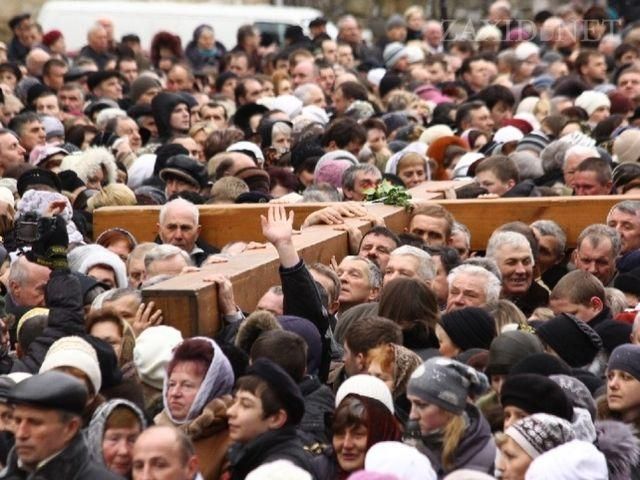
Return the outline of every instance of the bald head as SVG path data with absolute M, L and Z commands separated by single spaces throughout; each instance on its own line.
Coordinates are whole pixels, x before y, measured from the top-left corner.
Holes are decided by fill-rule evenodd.
M 108 35 L 107 31 L 101 24 L 97 23 L 91 27 L 88 31 L 87 37 L 87 41 L 90 47 L 95 51 L 100 53 L 106 52 L 108 48 Z
M 192 442 L 181 430 L 168 426 L 152 426 L 141 433 L 134 446 L 133 453 L 133 466 L 132 475 L 134 480 L 140 480 L 148 478 L 165 478 L 175 480 L 193 480 L 198 470 L 198 462 Z

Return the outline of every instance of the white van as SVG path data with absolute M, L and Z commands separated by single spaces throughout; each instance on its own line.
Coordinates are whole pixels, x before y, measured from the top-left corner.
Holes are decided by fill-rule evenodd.
M 115 36 L 118 40 L 122 35 L 134 33 L 140 37 L 143 48 L 148 49 L 153 37 L 158 31 L 165 30 L 179 35 L 182 40 L 184 48 L 192 38 L 193 30 L 199 25 L 204 23 L 213 25 L 217 41 L 221 41 L 229 50 L 235 46 L 237 29 L 242 25 L 253 24 L 261 31 L 278 34 L 281 40 L 287 25 L 301 25 L 306 32 L 310 21 L 323 14 L 318 9 L 299 7 L 281 7 L 269 5 L 237 5 L 205 3 L 124 1 L 52 0 L 45 3 L 39 12 L 38 20 L 45 32 L 52 29 L 57 29 L 63 32 L 69 52 L 77 51 L 86 44 L 86 36 L 88 28 L 99 18 L 109 18 L 114 22 Z

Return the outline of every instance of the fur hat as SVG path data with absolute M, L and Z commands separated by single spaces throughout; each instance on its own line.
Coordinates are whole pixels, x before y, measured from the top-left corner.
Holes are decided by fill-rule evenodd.
M 559 385 L 545 376 L 537 374 L 518 374 L 508 376 L 504 382 L 500 391 L 500 404 L 504 407 L 509 405 L 518 407 L 529 414 L 540 413 L 547 413 L 571 421 L 573 416 L 573 408 L 567 396 Z
M 69 336 L 61 338 L 53 343 L 50 347 L 38 372 L 43 373 L 54 369 L 58 367 L 74 367 L 86 374 L 92 384 L 95 394 L 99 393 L 102 386 L 102 377 L 96 351 L 87 341 L 78 336 Z
M 75 171 L 80 179 L 87 185 L 90 178 L 94 177 L 102 167 L 106 172 L 106 176 L 105 180 L 107 184 L 116 183 L 117 169 L 114 156 L 105 147 L 91 147 L 83 152 L 65 157 L 60 166 L 60 171 L 71 170 Z
M 248 354 L 254 342 L 263 333 L 272 330 L 280 330 L 282 328 L 275 315 L 267 311 L 257 310 L 247 317 L 240 325 L 234 342 L 235 346 L 239 348 Z

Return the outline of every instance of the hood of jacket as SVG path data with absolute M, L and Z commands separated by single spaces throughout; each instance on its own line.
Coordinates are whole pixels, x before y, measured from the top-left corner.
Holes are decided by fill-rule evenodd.
M 144 414 L 136 405 L 129 401 L 124 399 L 113 399 L 104 403 L 95 411 L 88 427 L 84 433 L 85 441 L 89 451 L 92 460 L 100 464 L 104 464 L 102 444 L 105 431 L 105 427 L 107 420 L 116 407 L 126 407 L 133 411 L 140 421 L 141 431 L 145 429 L 147 424 Z
M 165 92 L 161 92 L 153 98 L 151 105 L 153 116 L 157 125 L 159 138 L 164 139 L 169 138 L 172 133 L 172 129 L 170 125 L 170 118 L 173 111 L 176 106 L 182 103 L 188 106 L 186 98 L 177 93 Z
M 198 339 L 207 341 L 212 345 L 214 352 L 213 359 L 208 369 L 186 417 L 184 420 L 176 420 L 172 415 L 169 409 L 167 398 L 169 379 L 166 371 L 163 386 L 163 402 L 164 408 L 163 412 L 174 425 L 182 425 L 188 423 L 200 415 L 206 405 L 214 399 L 231 393 L 235 380 L 231 364 L 226 356 L 215 341 L 206 337 L 192 337 Z

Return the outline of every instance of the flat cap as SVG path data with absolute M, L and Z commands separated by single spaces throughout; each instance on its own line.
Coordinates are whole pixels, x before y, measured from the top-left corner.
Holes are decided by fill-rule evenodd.
M 81 415 L 86 405 L 88 394 L 85 385 L 79 380 L 68 374 L 52 370 L 41 374 L 35 375 L 24 380 L 11 389 L 7 396 L 8 402 L 15 405 L 31 405 L 36 407 L 63 411 Z

